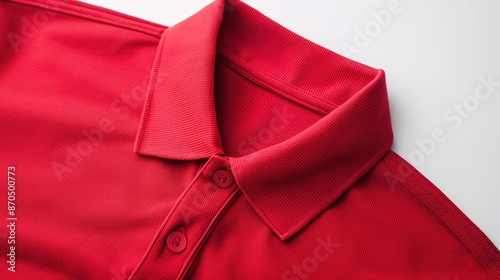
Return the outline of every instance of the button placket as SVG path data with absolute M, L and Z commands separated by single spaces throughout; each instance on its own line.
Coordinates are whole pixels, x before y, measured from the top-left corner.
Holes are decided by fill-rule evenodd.
M 163 279 L 179 279 L 189 268 L 184 265 L 192 262 L 188 261 L 194 257 L 210 231 L 210 227 L 216 226 L 215 222 L 234 199 L 240 193 L 228 164 L 228 160 L 220 156 L 212 156 L 201 168 L 200 172 L 193 180 L 182 196 L 168 215 L 164 222 L 160 231 L 145 258 L 143 263 L 137 270 L 133 277 L 140 277 L 148 275 L 147 271 L 154 271 L 158 275 L 162 275 Z

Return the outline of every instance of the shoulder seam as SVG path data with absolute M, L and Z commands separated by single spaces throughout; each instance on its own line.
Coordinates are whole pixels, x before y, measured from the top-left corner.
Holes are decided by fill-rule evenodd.
M 53 0 L 4 0 L 5 2 L 9 2 L 41 8 L 49 11 L 78 17 L 103 23 L 139 32 L 156 37 L 160 38 L 162 33 L 167 27 L 160 24 L 154 23 L 115 11 L 101 7 L 82 2 L 75 1 Z

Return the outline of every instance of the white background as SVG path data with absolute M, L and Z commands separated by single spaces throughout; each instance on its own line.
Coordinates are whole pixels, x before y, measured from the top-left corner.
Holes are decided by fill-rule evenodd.
M 474 104 L 474 95 L 480 76 L 487 79 L 490 74 L 493 81 L 500 82 L 500 1 L 490 0 L 469 1 L 393 0 L 322 1 L 262 0 L 248 0 L 244 1 L 277 22 L 306 38 L 331 50 L 373 67 L 382 69 L 386 71 L 395 140 L 393 150 L 409 161 L 421 172 L 435 184 L 500 248 L 500 125 L 500 86 L 486 99 Z M 83 0 L 87 2 L 165 25 L 171 26 L 195 13 L 211 1 L 207 0 L 132 0 Z M 435 128 L 443 130 L 447 138 L 426 154 L 415 142 L 430 138 Z M 443 114 L 464 102 L 469 102 L 466 118 L 452 112 L 453 121 L 443 119 Z M 376 16 L 388 13 L 392 16 L 377 21 Z M 356 53 L 346 52 L 346 45 L 356 49 Z M 360 32 L 368 36 L 362 42 Z M 397 8 L 388 9 L 392 5 Z

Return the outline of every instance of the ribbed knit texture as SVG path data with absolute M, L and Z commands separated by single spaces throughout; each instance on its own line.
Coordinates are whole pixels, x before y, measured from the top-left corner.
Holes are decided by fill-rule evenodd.
M 7 244 L 14 231 L 3 225 L 0 229 L 1 279 L 216 279 L 220 280 L 247 279 L 500 279 L 500 253 L 484 234 L 424 176 L 390 150 L 393 138 L 384 72 L 345 58 L 289 31 L 242 2 L 217 0 L 191 17 L 170 28 L 76 1 L 13 0 L 0 2 L 0 36 L 7 39 L 0 42 L 0 179 L 5 187 L 8 175 L 16 177 L 16 244 Z M 6 269 L 8 254 L 15 245 L 15 274 Z M 7 186 L 0 197 L 0 205 L 7 206 Z M 4 223 L 9 216 L 6 206 L 0 213 Z M 15 166 L 15 176 L 6 172 L 9 166 Z

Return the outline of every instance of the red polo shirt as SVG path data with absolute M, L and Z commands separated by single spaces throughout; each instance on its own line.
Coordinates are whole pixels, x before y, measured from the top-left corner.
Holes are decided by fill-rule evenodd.
M 436 187 L 391 150 L 392 135 L 384 72 L 347 59 L 296 35 L 245 4 L 234 1 L 216 1 L 186 20 L 170 28 L 86 4 L 72 1 L 13 0 L 0 2 L 0 87 L 1 193 L 0 279 L 458 279 L 500 279 L 500 253 L 486 236 L 450 201 Z

